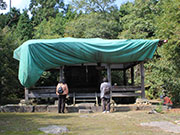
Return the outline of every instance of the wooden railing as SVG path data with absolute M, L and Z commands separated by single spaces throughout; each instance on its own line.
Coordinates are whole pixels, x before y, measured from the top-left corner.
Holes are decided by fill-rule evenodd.
M 46 98 L 50 97 L 57 98 L 56 91 L 56 86 L 47 86 L 43 87 L 36 87 L 29 89 L 28 96 L 28 98 Z
M 111 97 L 134 97 L 141 96 L 141 86 L 115 86 L 113 87 L 112 88 L 111 93 Z
M 141 86 L 114 86 L 116 87 L 112 87 L 111 93 L 111 97 L 134 97 L 141 96 Z M 47 86 L 45 87 L 35 87 L 28 90 L 28 94 L 25 96 L 28 96 L 28 98 L 58 98 L 58 96 L 56 94 L 56 86 Z M 95 92 L 83 93 L 75 92 L 71 92 L 73 93 L 69 93 L 69 97 L 73 98 L 73 102 L 74 106 L 77 102 L 96 102 L 94 103 L 98 104 L 98 98 L 100 97 L 100 93 Z

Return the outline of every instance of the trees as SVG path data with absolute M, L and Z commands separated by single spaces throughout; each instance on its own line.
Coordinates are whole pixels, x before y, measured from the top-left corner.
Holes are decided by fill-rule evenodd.
M 117 38 L 118 32 L 120 28 L 118 22 L 116 15 L 117 15 L 117 9 L 115 5 L 114 4 L 115 0 L 83 0 L 77 1 L 79 0 L 73 0 L 73 5 L 77 10 L 78 8 L 79 16 L 80 17 L 77 17 L 68 23 L 67 23 L 65 32 L 65 36 L 79 37 L 91 38 L 95 37 L 111 39 L 113 38 Z M 82 13 L 85 12 L 85 14 Z
M 74 20 L 73 20 L 66 25 L 65 35 L 66 37 L 69 36 L 81 38 L 97 38 L 95 37 L 110 39 L 116 38 L 118 34 L 118 24 L 114 19 L 113 17 L 109 16 L 108 16 L 105 20 L 104 15 L 96 13 L 90 13 L 92 14 L 88 14 L 82 15 Z
M 11 12 L 6 13 L 5 15 L 1 14 L 0 17 L 0 26 L 2 29 L 6 26 L 8 26 L 14 29 L 16 27 L 17 23 L 19 20 L 20 15 L 20 11 L 18 9 L 14 8 L 13 9 L 12 7 Z
M 180 103 L 178 94 L 180 86 L 179 84 L 180 80 L 179 71 L 180 64 L 179 57 L 179 38 L 180 24 L 179 26 L 180 15 L 179 8 L 180 2 L 177 0 L 169 1 L 171 0 L 135 0 L 134 3 L 127 3 L 122 5 L 119 11 L 120 15 L 120 21 L 124 28 L 120 32 L 118 38 L 130 38 L 138 39 L 136 38 L 165 39 L 169 39 L 168 43 L 159 48 L 158 49 L 153 60 L 149 61 L 145 64 L 146 74 L 146 80 L 145 84 L 151 88 L 147 91 L 151 98 L 158 98 L 164 89 L 169 93 L 175 103 Z
M 44 20 L 37 26 L 33 29 L 35 29 L 34 36 L 34 38 L 42 38 L 40 39 L 45 38 L 49 39 L 52 38 L 57 38 L 64 37 L 64 32 L 66 20 L 62 13 L 58 13 L 56 16 L 56 18 L 49 18 L 49 20 L 48 21 Z M 47 29 L 44 29 L 45 28 Z
M 32 31 L 33 27 L 31 23 L 31 19 L 30 21 L 28 14 L 26 13 L 29 11 L 25 10 L 21 15 L 19 20 L 17 24 L 16 33 L 17 39 L 19 40 L 19 44 L 21 44 L 27 40 L 32 38 Z
M 36 26 L 42 22 L 44 20 L 48 21 L 50 19 L 48 18 L 52 18 L 56 17 L 56 15 L 62 8 L 62 11 L 64 7 L 64 3 L 63 0 L 31 0 L 29 7 L 29 9 L 32 15 L 32 19 L 34 26 Z
M 122 6 L 122 10 L 120 7 L 120 14 L 121 18 L 120 19 L 123 26 L 123 31 L 119 33 L 119 38 L 128 38 L 132 39 L 149 38 L 153 36 L 154 36 L 155 29 L 154 26 L 154 19 L 156 12 L 157 14 L 156 8 L 157 0 L 135 0 L 134 4 L 130 3 L 125 4 Z
M 112 11 L 115 7 L 116 9 L 116 5 L 113 3 L 117 0 L 72 0 L 73 6 L 76 10 L 81 11 L 86 13 L 95 12 L 99 12 L 104 13 Z
M 10 28 L 8 26 L 3 29 L 4 30 L 0 29 L 0 60 L 1 58 L 0 67 L 0 103 L 2 103 L 6 101 L 8 99 L 17 99 L 18 97 L 22 97 L 23 91 L 22 87 L 17 79 L 18 77 L 18 62 L 14 59 L 12 58 L 13 50 L 17 47 L 17 43 L 14 37 Z
M 0 15 L 0 28 L 2 29 L 7 25 L 8 19 L 7 15 L 1 14 Z
M 164 86 L 164 88 L 169 94 L 171 96 L 174 103 L 180 103 L 179 92 L 180 94 L 180 71 L 180 58 L 179 60 L 180 52 L 180 44 L 179 39 L 180 35 L 179 30 L 180 32 L 180 26 L 179 22 L 180 18 L 180 12 L 179 8 L 180 6 L 180 2 L 177 0 L 169 1 L 171 0 L 160 0 L 158 3 L 158 7 L 157 7 L 160 11 L 158 15 L 156 16 L 155 21 L 155 28 L 156 26 L 155 34 L 155 38 L 166 39 L 168 39 L 168 43 L 163 45 L 162 47 L 158 49 L 159 56 L 158 60 L 157 58 L 152 64 L 151 72 L 149 72 L 155 86 Z M 154 78 L 154 74 L 158 74 L 158 80 L 156 81 L 152 78 Z M 158 82 L 161 82 L 161 85 L 157 85 Z M 171 6 L 168 5 L 171 4 Z

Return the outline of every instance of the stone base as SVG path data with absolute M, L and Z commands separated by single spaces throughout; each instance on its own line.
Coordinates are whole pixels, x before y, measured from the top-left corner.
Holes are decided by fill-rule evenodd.
M 68 113 L 78 112 L 79 110 L 79 108 L 74 106 L 67 106 L 66 109 Z
M 7 104 L 9 105 L 1 106 L 0 108 L 0 112 L 34 112 L 34 107 L 32 105 L 20 106 L 21 105 Z
M 47 112 L 58 112 L 58 105 L 49 105 L 47 108 Z
M 34 108 L 34 112 L 46 112 L 47 110 L 48 105 L 35 105 Z
M 57 112 L 58 110 L 58 106 L 56 105 L 26 105 L 10 104 L 11 105 L 0 106 L 0 112 Z M 160 106 L 154 105 L 138 105 L 135 104 L 131 105 L 121 105 L 111 106 L 111 112 L 121 112 L 128 111 L 145 110 L 149 110 L 147 111 L 153 110 L 159 107 Z M 80 105 L 73 106 L 67 105 L 66 106 L 65 112 L 68 113 L 79 112 L 83 113 L 95 112 L 102 112 L 102 106 L 89 106 L 84 104 L 83 106 L 82 104 Z M 162 110 L 165 111 L 167 110 L 167 106 L 162 106 Z

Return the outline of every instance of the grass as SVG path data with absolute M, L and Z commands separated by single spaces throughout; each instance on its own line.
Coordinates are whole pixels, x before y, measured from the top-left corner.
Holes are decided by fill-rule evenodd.
M 140 126 L 140 123 L 146 122 L 157 121 L 168 121 L 173 122 L 176 120 L 180 120 L 180 116 L 179 113 L 175 113 L 153 114 L 149 114 L 144 111 L 131 111 L 127 112 L 119 112 L 107 114 L 97 113 L 86 114 L 72 113 L 63 114 L 51 113 L 0 113 L 0 135 L 44 135 L 46 134 L 38 130 L 38 128 L 47 126 L 52 125 L 59 125 L 68 127 L 69 132 L 63 135 L 178 135 L 172 133 L 166 132 L 159 129 L 160 128 L 144 127 Z

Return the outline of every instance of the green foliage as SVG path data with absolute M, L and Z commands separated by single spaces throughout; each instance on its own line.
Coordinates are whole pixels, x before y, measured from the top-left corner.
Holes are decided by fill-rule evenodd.
M 79 15 L 77 13 L 73 11 L 73 9 L 71 5 L 67 5 L 67 8 L 65 10 L 65 17 L 66 23 L 72 20 Z
M 19 20 L 20 16 L 21 15 L 19 10 L 15 8 L 12 8 L 10 13 L 9 11 L 6 15 L 8 19 L 7 20 L 6 25 L 7 25 L 12 28 L 15 29 Z
M 8 19 L 7 15 L 1 14 L 0 15 L 0 28 L 2 29 L 6 26 Z
M 31 0 L 29 7 L 29 9 L 32 15 L 32 19 L 34 26 L 38 25 L 39 24 L 44 20 L 48 21 L 50 17 L 51 18 L 55 18 L 61 8 L 63 11 L 64 4 L 63 0 Z
M 0 60 L 1 58 L 0 67 L 0 104 L 4 104 L 6 101 L 10 99 L 11 101 L 12 104 L 12 97 L 17 98 L 14 100 L 21 97 L 22 99 L 23 94 L 22 87 L 19 82 L 17 78 L 18 78 L 18 62 L 14 59 L 12 58 L 14 49 L 18 47 L 17 42 L 14 34 L 20 14 L 19 10 L 12 8 L 11 12 L 1 16 L 1 17 L 3 20 L 1 21 L 0 19 L 1 24 L 0 33 Z
M 12 27 L 10 28 L 15 29 L 20 17 L 20 15 L 21 15 L 19 10 L 15 8 L 13 8 L 10 10 L 12 11 L 5 14 L 0 14 L 0 28 L 2 29 L 7 26 Z
M 34 38 L 40 39 L 44 38 L 45 40 L 45 38 L 49 39 L 54 38 L 59 38 L 64 36 L 64 32 L 65 26 L 66 21 L 64 17 L 61 13 L 58 13 L 55 19 L 54 18 L 50 18 L 49 21 L 43 20 L 38 26 L 34 28 L 35 30 L 34 34 Z
M 13 51 L 17 46 L 16 42 L 13 36 L 13 34 L 11 34 L 11 31 L 9 27 L 6 27 L 2 30 L 0 30 L 0 60 L 1 58 L 0 67 L 0 103 L 4 102 L 5 100 L 6 99 L 12 97 L 10 96 L 18 97 L 22 97 L 23 92 L 22 90 L 22 86 L 20 86 L 20 84 L 17 79 L 18 78 L 17 74 L 18 76 L 18 62 L 14 59 L 12 58 L 13 52 Z
M 164 39 L 168 39 L 168 43 L 163 45 L 161 48 L 158 48 L 158 53 L 154 59 L 145 66 L 147 66 L 146 70 L 147 70 L 146 74 L 146 78 L 147 82 L 151 85 L 151 89 L 152 89 L 154 93 L 159 93 L 164 89 L 168 90 L 169 96 L 173 98 L 172 99 L 175 104 L 180 102 L 180 94 L 179 96 L 180 90 L 180 77 L 179 73 L 180 69 L 180 58 L 179 60 L 180 53 L 180 49 L 179 36 L 180 26 L 179 22 L 180 18 L 180 12 L 179 8 L 180 6 L 180 2 L 177 0 L 173 0 L 173 2 L 168 0 L 160 0 L 157 5 L 160 10 L 161 8 L 161 12 L 155 17 L 155 22 L 156 30 L 155 32 L 156 38 Z M 168 5 L 171 3 L 171 6 Z M 156 94 L 155 98 L 158 95 Z
M 130 3 L 126 3 L 126 4 L 122 6 L 124 8 L 120 9 L 120 14 L 121 18 L 120 19 L 123 26 L 123 31 L 119 33 L 119 38 L 136 39 L 140 39 L 149 38 L 153 36 L 154 36 L 154 30 L 155 32 L 154 23 L 154 15 L 156 12 L 156 0 L 136 0 L 134 4 Z
M 96 13 L 92 13 L 90 14 L 86 14 L 82 15 L 78 18 L 74 20 L 73 20 L 66 25 L 65 35 L 67 38 L 67 36 L 83 38 L 95 38 L 99 37 L 101 38 L 112 39 L 117 37 L 118 33 L 119 26 L 118 23 L 113 16 L 107 15 L 107 17 L 104 16 L 104 14 Z
M 50 71 L 52 72 L 48 71 L 43 72 L 42 76 L 41 77 L 36 84 L 36 86 L 53 86 L 57 84 L 58 83 L 59 75 L 58 77 L 59 73 L 59 69 L 57 72 L 57 70 L 53 71 L 54 70 Z
M 113 3 L 117 0 L 72 0 L 72 4 L 74 8 L 78 11 L 81 11 L 87 13 L 94 12 L 98 12 L 105 13 L 110 11 L 114 9 L 115 8 L 116 8 L 115 4 Z
M 116 83 L 118 86 L 123 85 L 123 72 L 121 71 L 113 71 L 111 72 L 112 80 L 112 85 L 114 85 Z
M 29 11 L 24 11 L 21 15 L 17 25 L 16 34 L 18 40 L 19 38 L 20 43 L 18 44 L 21 44 L 27 40 L 32 38 L 32 32 L 33 28 L 31 22 L 27 13 Z
M 163 107 L 162 103 L 158 103 L 160 104 L 156 107 L 155 111 L 159 113 L 163 113 Z

